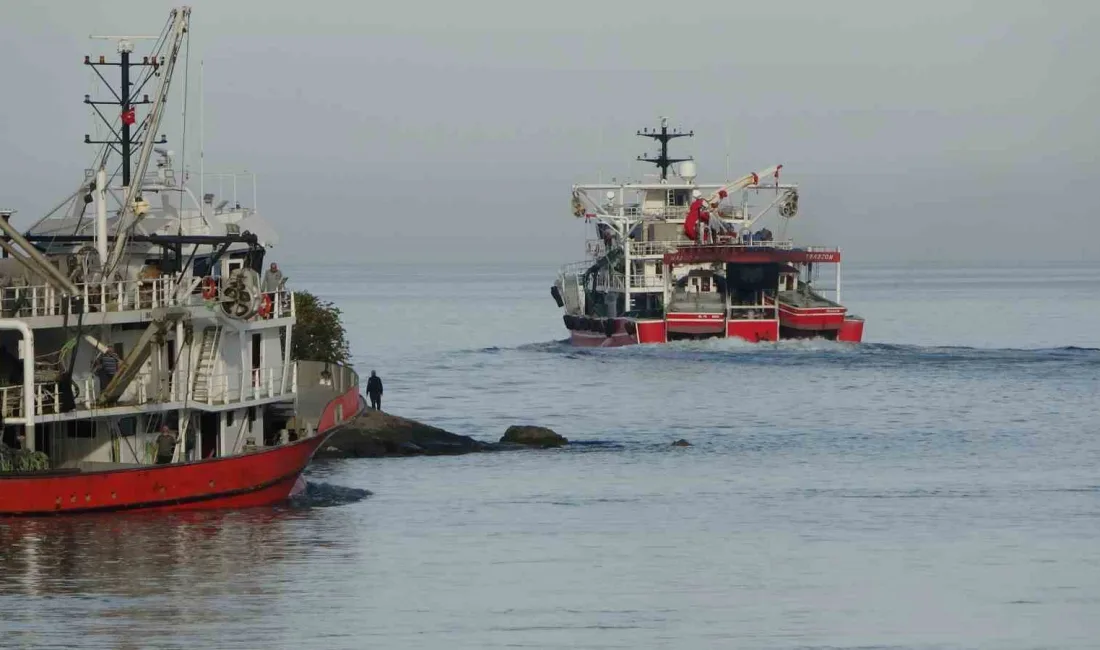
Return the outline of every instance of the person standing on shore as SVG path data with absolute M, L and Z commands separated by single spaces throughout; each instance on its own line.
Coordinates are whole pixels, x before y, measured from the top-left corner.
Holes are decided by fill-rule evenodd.
M 383 386 L 381 380 L 373 369 L 367 383 L 367 393 L 370 399 L 371 409 L 381 411 L 381 399 L 383 392 Z

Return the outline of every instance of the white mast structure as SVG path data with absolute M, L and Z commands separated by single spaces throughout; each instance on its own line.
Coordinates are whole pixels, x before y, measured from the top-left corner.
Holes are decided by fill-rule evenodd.
M 172 10 L 170 26 L 167 31 L 167 53 L 162 59 L 159 84 L 147 120 L 145 134 L 131 184 L 123 186 L 124 198 L 120 211 L 114 246 L 102 268 L 102 280 L 107 281 L 121 259 L 131 231 L 142 219 L 149 206 L 142 201 L 135 203 L 140 196 L 141 186 L 156 141 L 154 136 L 163 116 L 173 73 L 188 27 L 191 8 L 187 6 Z M 128 51 L 122 49 L 120 43 L 120 50 L 124 58 L 123 66 L 128 65 Z M 124 110 L 124 123 L 126 119 L 125 113 L 129 98 L 123 94 Z M 128 165 L 128 155 L 124 155 L 123 166 Z M 130 178 L 129 171 L 124 169 L 124 178 Z M 122 87 L 122 93 L 128 93 L 128 88 Z M 128 151 L 129 143 L 123 145 Z

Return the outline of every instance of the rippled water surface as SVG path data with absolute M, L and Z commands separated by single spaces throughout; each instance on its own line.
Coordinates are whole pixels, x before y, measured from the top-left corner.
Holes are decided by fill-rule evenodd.
M 568 449 L 450 457 L 315 462 L 308 499 L 285 508 L 192 515 L 131 515 L 0 522 L 0 647 L 435 648 L 529 647 L 534 648 L 1100 648 L 1100 265 L 968 269 L 845 268 L 843 301 L 868 320 L 865 345 L 810 342 L 753 345 L 722 341 L 606 350 L 571 349 L 549 291 L 552 267 L 360 266 L 287 268 L 292 281 L 342 305 L 359 370 L 377 369 L 386 382 L 385 409 L 489 441 L 514 422 L 549 425 L 575 442 Z M 679 437 L 693 447 L 669 447 Z

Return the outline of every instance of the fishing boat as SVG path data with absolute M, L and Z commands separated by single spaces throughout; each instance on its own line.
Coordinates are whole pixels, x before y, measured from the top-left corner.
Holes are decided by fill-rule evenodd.
M 637 160 L 657 165 L 659 177 L 641 182 L 617 182 L 573 185 L 571 205 L 573 217 L 583 220 L 587 234 L 585 260 L 563 266 L 551 288 L 551 296 L 563 311 L 563 320 L 573 345 L 606 347 L 690 339 L 733 338 L 757 342 L 797 338 L 819 338 L 854 343 L 862 340 L 864 321 L 841 304 L 840 248 L 799 245 L 786 236 L 788 224 L 799 212 L 798 185 L 781 181 L 781 164 L 722 183 L 698 183 L 695 159 L 669 157 L 669 142 L 677 138 L 693 137 L 695 133 L 669 128 L 665 117 L 659 127 L 640 130 L 636 135 L 657 141 L 661 148 L 657 156 L 639 156 Z
M 134 46 L 145 37 L 101 37 L 116 43 L 114 53 L 85 56 L 84 65 L 107 89 L 83 100 L 104 125 L 96 136 L 83 136 L 96 152 L 70 197 L 24 231 L 13 224 L 14 209 L 0 211 L 0 494 L 0 515 L 26 516 L 148 509 L 164 510 L 230 508 L 277 504 L 303 488 L 302 472 L 326 439 L 363 409 L 355 371 L 343 365 L 292 359 L 296 319 L 295 297 L 274 267 L 260 276 L 278 243 L 277 232 L 256 210 L 254 176 L 251 205 L 206 189 L 202 169 L 196 176 L 178 162 L 160 132 L 170 95 L 182 106 L 187 87 L 172 95 L 173 83 L 186 60 L 190 7 L 174 8 L 160 36 L 148 38 L 149 51 L 138 56 Z

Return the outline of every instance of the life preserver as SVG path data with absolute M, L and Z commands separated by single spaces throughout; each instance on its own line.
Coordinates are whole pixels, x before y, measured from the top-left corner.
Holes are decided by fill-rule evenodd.
M 217 284 L 214 278 L 210 276 L 206 276 L 202 281 L 202 295 L 204 299 L 211 299 L 215 297 L 217 293 Z
M 266 318 L 271 313 L 272 307 L 272 301 L 269 294 L 263 293 L 261 301 L 257 313 L 262 318 Z

